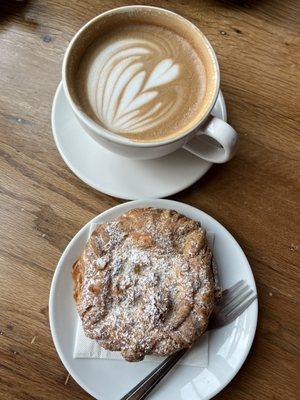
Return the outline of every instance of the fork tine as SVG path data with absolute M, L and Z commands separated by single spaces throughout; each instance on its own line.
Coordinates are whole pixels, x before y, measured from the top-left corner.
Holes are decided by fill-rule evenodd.
M 218 304 L 219 307 L 226 307 L 234 300 L 239 297 L 249 289 L 249 286 L 243 282 L 238 288 L 234 290 L 230 290 L 231 288 L 229 290 L 229 291 L 225 297 L 223 295 L 222 297 Z
M 232 311 L 246 300 L 254 293 L 252 289 L 248 288 L 250 287 L 248 285 L 246 291 L 243 291 L 243 293 L 235 297 L 236 298 L 232 301 L 227 305 L 227 304 L 222 308 L 222 312 L 226 315 L 232 312 L 234 312 Z
M 241 286 L 244 284 L 244 280 L 241 280 L 239 281 L 231 287 L 227 289 L 225 289 L 222 293 L 222 299 L 225 295 L 226 296 L 233 291 L 237 290 Z
M 239 306 L 235 308 L 235 310 L 228 315 L 226 317 L 226 324 L 227 324 L 234 320 L 244 312 L 252 303 L 257 297 L 256 293 L 255 295 L 243 303 Z

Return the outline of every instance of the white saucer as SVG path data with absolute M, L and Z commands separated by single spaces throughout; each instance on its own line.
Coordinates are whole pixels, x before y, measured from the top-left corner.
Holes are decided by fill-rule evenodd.
M 187 216 L 200 221 L 206 230 L 215 233 L 214 253 L 218 266 L 221 284 L 225 289 L 243 278 L 256 293 L 256 288 L 254 278 L 249 264 L 241 248 L 232 236 L 221 224 L 205 213 L 195 208 L 185 204 L 168 200 L 153 200 L 128 202 L 110 209 L 94 218 L 81 229 L 71 241 L 65 250 L 57 266 L 52 283 L 49 302 L 49 312 L 51 332 L 56 349 L 63 363 L 71 375 L 81 387 L 97 399 L 106 400 L 118 400 L 124 395 L 155 367 L 158 363 L 146 362 L 130 363 L 118 360 L 90 359 L 73 359 L 73 352 L 77 321 L 77 315 L 72 295 L 72 283 L 71 272 L 72 266 L 82 252 L 87 240 L 91 223 L 99 223 L 117 216 L 132 208 L 149 206 L 174 209 Z M 232 379 L 240 369 L 247 356 L 252 344 L 256 329 L 258 309 L 258 304 L 255 300 L 248 309 L 230 325 L 210 332 L 209 343 L 209 363 L 207 368 L 176 366 L 149 396 L 149 400 L 206 400 L 210 399 L 223 389 Z
M 87 184 L 95 189 L 112 196 L 125 199 L 152 198 L 160 198 L 169 196 L 183 190 L 194 183 L 206 173 L 212 164 L 197 157 L 182 149 L 162 158 L 153 160 L 137 161 L 122 157 L 107 150 L 94 141 L 83 129 L 75 117 L 67 101 L 60 82 L 54 98 L 52 110 L 52 129 L 56 145 L 63 159 L 73 173 Z M 212 114 L 227 121 L 226 107 L 221 91 Z

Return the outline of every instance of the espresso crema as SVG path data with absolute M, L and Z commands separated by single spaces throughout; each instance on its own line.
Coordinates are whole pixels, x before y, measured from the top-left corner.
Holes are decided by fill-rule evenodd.
M 206 91 L 206 72 L 200 57 L 189 42 L 174 31 L 154 24 L 138 23 L 130 23 L 126 25 L 117 27 L 101 35 L 90 44 L 84 52 L 78 65 L 76 77 L 76 93 L 82 108 L 91 118 L 109 131 L 136 141 L 160 141 L 180 134 L 192 127 L 199 118 L 199 113 Z

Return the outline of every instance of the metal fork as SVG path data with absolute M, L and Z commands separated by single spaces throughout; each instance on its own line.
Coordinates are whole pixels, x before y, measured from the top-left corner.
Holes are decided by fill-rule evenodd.
M 257 297 L 254 291 L 242 280 L 231 287 L 223 291 L 220 299 L 217 303 L 210 318 L 207 330 L 210 330 L 222 327 L 232 322 L 246 310 Z M 189 349 L 182 349 L 168 357 L 139 383 L 129 392 L 119 400 L 143 400 L 170 370 L 177 362 Z

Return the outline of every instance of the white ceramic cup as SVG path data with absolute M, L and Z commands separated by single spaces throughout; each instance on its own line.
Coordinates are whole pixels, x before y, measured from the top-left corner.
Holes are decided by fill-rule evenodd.
M 223 163 L 228 161 L 234 156 L 237 143 L 237 133 L 231 126 L 224 121 L 211 115 L 211 112 L 217 99 L 220 88 L 220 72 L 215 52 L 205 36 L 198 28 L 189 21 L 181 16 L 170 11 L 156 7 L 146 6 L 127 6 L 114 9 L 101 14 L 90 21 L 77 32 L 71 41 L 66 51 L 63 62 L 62 75 L 63 87 L 68 101 L 75 115 L 86 132 L 100 144 L 109 150 L 125 157 L 136 159 L 151 159 L 158 158 L 175 151 L 182 147 L 190 152 L 203 159 L 215 163 Z M 178 24 L 182 24 L 186 28 L 193 31 L 193 35 L 204 43 L 215 69 L 214 74 L 216 81 L 214 92 L 211 97 L 211 101 L 205 112 L 192 128 L 178 136 L 155 142 L 142 142 L 134 141 L 109 131 L 89 117 L 81 108 L 75 98 L 72 83 L 72 79 L 69 73 L 70 70 L 69 65 L 72 59 L 76 46 L 83 46 L 86 33 L 90 31 L 95 27 L 99 25 L 99 20 L 108 17 L 113 17 L 119 13 L 125 13 L 140 10 L 156 13 L 174 21 Z

